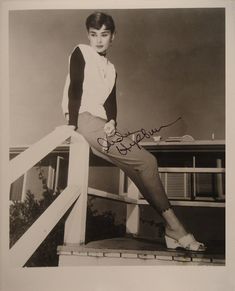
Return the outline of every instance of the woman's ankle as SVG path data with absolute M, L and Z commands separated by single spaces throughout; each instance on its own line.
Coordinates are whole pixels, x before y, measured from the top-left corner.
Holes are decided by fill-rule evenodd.
M 187 232 L 184 228 L 183 226 L 175 228 L 169 227 L 171 226 L 166 226 L 165 230 L 165 234 L 168 236 L 177 240 L 186 235 L 187 233 Z
M 166 235 L 167 235 L 175 239 L 178 239 L 182 237 L 187 234 L 187 232 L 184 227 L 175 214 L 173 210 L 174 209 L 169 209 L 162 214 L 166 222 L 166 230 L 165 228 Z

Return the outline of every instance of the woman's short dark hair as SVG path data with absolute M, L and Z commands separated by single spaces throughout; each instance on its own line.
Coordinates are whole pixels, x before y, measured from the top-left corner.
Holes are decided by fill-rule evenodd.
M 86 21 L 86 27 L 88 32 L 89 30 L 89 28 L 94 28 L 99 30 L 104 24 L 106 28 L 106 29 L 111 31 L 111 33 L 114 33 L 115 29 L 115 25 L 113 19 L 110 15 L 100 12 L 94 12 L 93 14 L 89 15 Z

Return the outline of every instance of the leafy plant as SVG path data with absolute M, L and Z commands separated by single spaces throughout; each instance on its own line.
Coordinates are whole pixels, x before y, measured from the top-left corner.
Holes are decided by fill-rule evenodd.
M 47 183 L 42 169 L 39 164 L 38 168 L 39 174 L 39 178 L 42 182 L 44 191 L 40 200 L 36 200 L 34 194 L 29 191 L 27 192 L 25 201 L 16 201 L 11 204 L 10 209 L 10 246 L 11 248 L 24 233 L 60 194 L 60 190 L 59 189 L 55 192 L 47 187 Z M 110 210 L 101 214 L 98 214 L 97 210 L 93 209 L 93 205 L 94 197 L 90 197 L 87 208 L 86 233 L 86 242 L 115 236 L 119 236 L 125 233 L 125 227 L 122 225 L 115 225 L 115 216 Z M 63 244 L 64 230 L 64 224 L 70 211 L 69 209 L 65 215 L 64 215 L 42 243 L 26 263 L 25 266 L 29 267 L 40 266 L 57 266 L 58 264 L 57 246 Z
M 98 215 L 98 211 L 93 208 L 93 201 L 97 198 L 93 197 L 90 197 L 88 201 L 87 215 L 86 228 L 86 244 L 90 241 L 102 239 L 113 237 L 121 236 L 125 235 L 126 230 L 125 225 L 121 224 L 117 225 L 115 223 L 115 214 L 111 211 L 106 211 Z
M 14 244 L 33 223 L 57 197 L 59 193 L 56 194 L 52 191 L 48 190 L 43 192 L 43 198 L 39 201 L 36 200 L 33 194 L 28 190 L 25 201 L 21 202 L 14 202 L 10 207 L 10 246 L 11 248 Z M 115 225 L 115 215 L 110 211 L 104 212 L 101 214 L 97 214 L 97 210 L 92 210 L 93 204 L 89 202 L 87 210 L 86 235 L 86 243 L 90 241 L 107 238 L 107 237 L 122 236 L 125 232 L 125 225 Z M 29 267 L 48 266 L 57 266 L 58 264 L 57 246 L 63 244 L 64 228 L 65 221 L 69 213 L 68 211 L 61 219 L 50 233 L 27 262 L 25 266 Z
M 60 188 L 55 191 L 51 190 L 47 187 L 47 182 L 44 176 L 44 172 L 40 165 L 37 167 L 38 171 L 38 177 L 42 182 L 43 190 L 42 199 L 36 201 L 34 194 L 29 191 L 27 193 L 24 201 L 16 201 L 11 204 L 10 209 L 10 247 L 12 247 L 16 242 L 49 206 L 60 194 Z M 115 214 L 111 211 L 106 211 L 100 214 L 98 212 L 95 208 L 94 203 L 96 198 L 90 195 L 88 199 L 86 223 L 86 243 L 91 241 L 114 237 L 124 236 L 126 232 L 125 225 L 121 224 L 117 225 L 115 223 Z M 70 211 L 69 209 L 65 215 L 64 215 L 42 243 L 26 263 L 25 266 L 29 267 L 40 266 L 58 266 L 58 260 L 57 249 L 58 245 L 63 245 L 64 229 L 65 221 Z M 157 228 L 159 232 L 159 236 L 162 236 L 162 227 L 161 223 L 157 223 L 153 220 L 145 220 L 141 218 L 142 223 L 150 225 Z
M 12 247 L 15 243 L 34 222 L 57 197 L 60 193 L 55 193 L 52 191 L 48 190 L 43 192 L 43 198 L 39 201 L 35 199 L 34 195 L 29 191 L 27 192 L 25 201 L 21 202 L 14 202 L 10 207 L 10 247 Z M 64 216 L 50 233 L 27 262 L 25 266 L 29 267 L 32 266 L 53 266 L 58 264 L 58 258 L 56 254 L 56 250 L 58 245 L 63 243 L 64 222 L 65 222 L 66 216 Z

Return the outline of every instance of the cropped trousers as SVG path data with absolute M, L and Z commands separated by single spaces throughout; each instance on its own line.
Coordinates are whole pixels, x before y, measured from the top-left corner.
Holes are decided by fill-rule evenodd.
M 157 161 L 155 157 L 137 143 L 133 143 L 133 141 L 128 134 L 117 128 L 116 131 L 116 135 L 111 137 L 107 137 L 104 132 L 104 126 L 107 121 L 99 117 L 94 116 L 87 112 L 79 113 L 78 120 L 78 127 L 77 131 L 84 137 L 89 144 L 94 154 L 95 154 L 107 160 L 123 170 L 126 174 L 135 184 L 143 196 L 155 210 L 161 213 L 171 208 L 171 206 L 166 194 L 159 175 Z

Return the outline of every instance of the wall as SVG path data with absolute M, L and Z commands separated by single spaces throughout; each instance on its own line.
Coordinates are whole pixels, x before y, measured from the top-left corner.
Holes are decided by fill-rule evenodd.
M 170 128 L 164 129 L 160 133 L 163 137 L 189 134 L 198 139 L 210 139 L 213 132 L 217 139 L 225 139 L 225 54 L 224 9 L 204 9 L 167 9 L 137 10 L 106 10 L 114 17 L 117 28 L 117 35 L 109 54 L 109 59 L 115 64 L 118 74 L 118 125 L 131 131 L 140 128 L 150 129 L 170 122 L 181 116 L 182 120 Z M 55 127 L 64 123 L 60 105 L 65 78 L 68 67 L 67 63 L 69 54 L 77 43 L 87 43 L 86 32 L 83 24 L 88 14 L 94 11 L 86 10 L 41 10 L 36 11 L 11 11 L 9 28 L 10 46 L 9 54 L 10 60 L 10 145 L 30 144 L 41 138 Z

